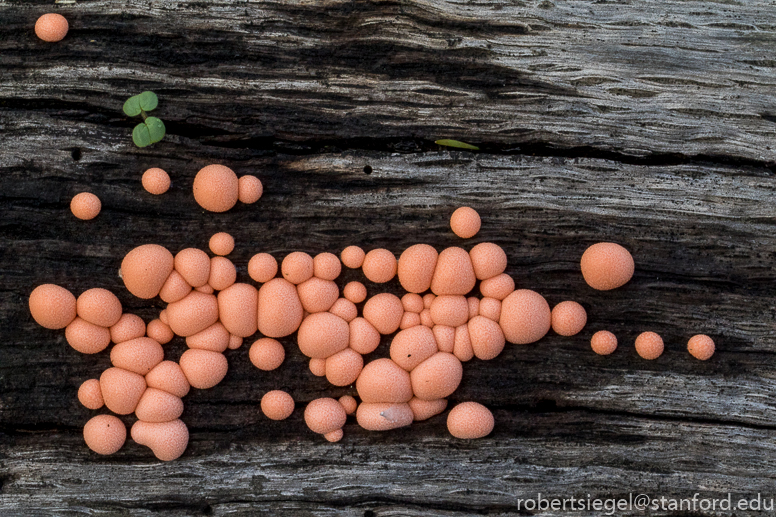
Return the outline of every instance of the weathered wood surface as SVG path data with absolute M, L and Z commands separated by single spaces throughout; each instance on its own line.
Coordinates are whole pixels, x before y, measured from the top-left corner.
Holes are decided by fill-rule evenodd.
M 82 2 L 57 8 L 71 19 L 72 33 L 60 45 L 43 46 L 29 29 L 46 2 L 0 2 L 0 413 L 0 512 L 4 515 L 470 515 L 571 514 L 518 510 L 517 499 L 537 497 L 693 496 L 776 497 L 776 406 L 773 361 L 776 350 L 774 171 L 773 9 L 766 2 L 649 4 L 447 2 L 295 3 Z M 517 285 L 538 290 L 552 303 L 575 298 L 588 308 L 589 325 L 577 338 L 549 336 L 533 346 L 509 346 L 496 361 L 467 363 L 463 383 L 450 401 L 477 400 L 493 408 L 498 425 L 490 437 L 470 443 L 449 438 L 443 416 L 390 433 L 367 433 L 349 421 L 342 443 L 328 444 L 305 429 L 300 409 L 314 397 L 354 393 L 311 376 L 292 339 L 283 340 L 289 357 L 280 370 L 264 374 L 249 364 L 246 347 L 229 354 L 230 370 L 222 385 L 186 396 L 184 419 L 191 429 L 190 447 L 180 460 L 163 465 L 131 440 L 115 457 L 96 457 L 82 443 L 81 428 L 90 415 L 74 398 L 79 384 L 109 366 L 107 353 L 84 357 L 68 347 L 61 332 L 43 330 L 31 320 L 25 301 L 39 282 L 61 283 L 77 293 L 97 285 L 116 292 L 126 309 L 150 320 L 163 305 L 131 298 L 115 273 L 125 252 L 140 243 L 206 247 L 209 236 L 226 229 L 239 243 L 232 257 L 243 281 L 250 255 L 267 250 L 279 258 L 294 250 L 337 252 L 351 243 L 400 251 L 419 241 L 441 247 L 493 241 L 505 247 Z M 240 205 L 227 214 L 204 214 L 189 193 L 195 171 L 213 161 L 262 177 L 266 194 L 255 206 Z M 632 283 L 613 292 L 594 292 L 582 281 L 577 262 L 586 245 L 601 240 L 619 241 L 633 251 L 638 269 Z M 149 88 L 161 93 L 160 114 L 170 129 L 164 142 L 140 151 L 132 145 L 120 106 L 127 95 Z M 290 390 L 300 407 L 290 420 L 270 423 L 257 408 L 262 393 L 277 388 Z M 475 206 L 484 218 L 477 238 L 464 242 L 449 232 L 448 215 L 460 204 Z M 86 188 L 102 197 L 104 212 L 92 222 L 76 222 L 67 209 L 71 196 Z M 639 360 L 631 344 L 642 330 L 655 330 L 665 337 L 668 351 L 654 362 Z M 150 196 L 139 188 L 140 172 L 157 165 L 173 174 L 173 189 L 163 197 Z M 719 351 L 710 362 L 695 361 L 684 350 L 687 337 L 700 331 L 714 336 Z M 608 358 L 589 351 L 589 336 L 604 327 L 618 334 L 622 347 Z M 429 142 L 445 135 L 483 144 L 483 154 L 439 151 Z M 175 360 L 185 347 L 178 339 L 166 347 Z M 400 292 L 396 282 L 369 290 Z M 373 357 L 387 354 L 387 339 Z M 348 270 L 341 282 L 360 277 Z
M 31 33 L 32 22 L 49 1 L 4 0 L 0 101 L 21 108 L 48 108 L 63 112 L 62 117 L 91 122 L 125 125 L 115 110 L 128 96 L 152 87 L 163 96 L 162 110 L 172 134 L 207 139 L 212 145 L 267 146 L 276 135 L 291 140 L 378 140 L 389 146 L 395 138 L 429 140 L 450 136 L 498 147 L 523 149 L 580 148 L 643 157 L 712 156 L 776 162 L 776 64 L 774 60 L 776 13 L 770 1 L 678 2 L 644 0 L 628 2 L 552 1 L 508 2 L 501 0 L 416 0 L 357 2 L 340 0 L 283 2 L 219 0 L 204 2 L 160 1 L 81 1 L 59 9 L 71 18 L 72 36 L 53 48 L 37 41 Z

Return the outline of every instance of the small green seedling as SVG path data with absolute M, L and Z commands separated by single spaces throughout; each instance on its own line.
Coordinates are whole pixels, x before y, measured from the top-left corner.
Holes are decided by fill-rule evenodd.
M 135 144 L 139 147 L 145 147 L 154 143 L 161 141 L 165 135 L 166 131 L 164 124 L 160 119 L 147 115 L 147 112 L 151 111 L 158 106 L 158 97 L 152 92 L 146 91 L 138 95 L 131 97 L 124 103 L 123 110 L 130 117 L 142 116 L 143 122 L 137 125 L 133 130 L 132 137 Z
M 472 150 L 479 150 L 479 148 L 473 145 L 465 143 L 460 141 L 448 139 L 436 140 L 435 142 L 437 145 L 467 149 Z

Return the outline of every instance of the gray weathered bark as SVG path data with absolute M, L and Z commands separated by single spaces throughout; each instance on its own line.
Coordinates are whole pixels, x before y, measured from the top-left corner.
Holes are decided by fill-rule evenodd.
M 630 492 L 681 497 L 775 497 L 774 302 L 774 83 L 774 10 L 768 2 L 727 3 L 449 2 L 91 2 L 58 5 L 12 0 L 0 4 L 0 279 L 0 509 L 4 515 L 254 515 L 522 515 L 517 499 L 536 497 L 627 497 Z M 292 250 L 338 252 L 349 244 L 400 251 L 419 241 L 442 247 L 494 241 L 506 249 L 517 286 L 538 290 L 551 303 L 574 298 L 588 309 L 589 325 L 575 338 L 551 334 L 534 346 L 509 345 L 497 360 L 466 363 L 463 383 L 450 402 L 476 400 L 493 409 L 497 424 L 490 438 L 469 442 L 452 439 L 443 416 L 390 433 L 367 433 L 349 420 L 342 443 L 328 444 L 305 428 L 301 409 L 313 398 L 356 392 L 312 377 L 292 338 L 283 340 L 288 358 L 279 370 L 263 374 L 248 362 L 246 346 L 229 354 L 230 371 L 220 386 L 186 396 L 183 418 L 192 431 L 189 449 L 178 461 L 160 465 L 148 450 L 130 441 L 114 456 L 98 457 L 84 446 L 80 429 L 92 414 L 76 402 L 77 387 L 109 366 L 108 355 L 82 356 L 67 346 L 62 332 L 42 330 L 31 318 L 25 302 L 34 285 L 54 281 L 77 293 L 94 286 L 113 290 L 128 310 L 151 320 L 164 304 L 132 298 L 115 273 L 126 251 L 149 241 L 177 250 L 206 244 L 216 231 L 229 231 L 238 243 L 232 257 L 244 282 L 249 256 L 265 250 L 280 258 Z M 199 168 L 214 161 L 262 178 L 266 195 L 257 203 L 222 214 L 203 213 L 191 196 L 191 181 Z M 577 263 L 587 245 L 603 240 L 620 242 L 633 252 L 638 270 L 630 284 L 612 292 L 594 292 L 582 280 Z M 148 88 L 157 92 L 168 135 L 160 144 L 138 150 L 129 139 L 133 122 L 120 113 L 124 98 Z M 72 30 L 63 42 L 46 46 L 31 33 L 35 17 L 54 8 L 68 17 Z M 299 404 L 288 421 L 272 423 L 260 414 L 258 399 L 269 389 L 287 389 Z M 478 208 L 484 223 L 479 236 L 464 242 L 449 231 L 449 215 L 461 204 Z M 87 189 L 101 197 L 104 211 L 91 222 L 76 221 L 67 210 L 72 195 Z M 656 362 L 639 359 L 632 347 L 634 337 L 647 329 L 663 335 L 667 350 Z M 166 169 L 173 178 L 173 190 L 157 198 L 140 189 L 140 173 L 152 165 Z M 718 353 L 707 363 L 689 357 L 685 341 L 698 332 L 717 340 Z M 617 333 L 621 346 L 612 356 L 598 357 L 588 348 L 590 335 L 601 328 Z M 481 145 L 480 154 L 441 150 L 431 142 L 446 136 Z M 176 360 L 186 346 L 178 338 L 165 348 Z M 401 293 L 397 282 L 368 289 Z M 348 269 L 337 282 L 364 278 Z M 370 358 L 388 354 L 388 338 Z

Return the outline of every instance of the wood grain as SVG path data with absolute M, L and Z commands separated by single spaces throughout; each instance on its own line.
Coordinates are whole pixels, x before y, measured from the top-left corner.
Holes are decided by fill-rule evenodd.
M 61 110 L 66 119 L 128 125 L 115 109 L 129 96 L 151 88 L 163 99 L 158 112 L 172 133 L 223 145 L 268 146 L 270 138 L 311 142 L 367 139 L 374 145 L 396 145 L 395 138 L 429 141 L 447 137 L 530 153 L 555 149 L 673 160 L 696 156 L 776 162 L 776 66 L 772 55 L 776 14 L 769 1 L 696 2 L 634 1 L 626 3 L 577 1 L 505 2 L 499 0 L 282 2 L 218 0 L 207 2 L 159 1 L 81 1 L 58 8 L 71 19 L 71 36 L 58 45 L 47 45 L 31 37 L 31 20 L 48 8 L 44 1 L 6 0 L 1 12 L 7 31 L 0 43 L 4 73 L 0 81 L 0 103 L 16 118 L 25 107 Z
M 4 515 L 346 515 L 350 516 L 569 515 L 563 511 L 533 512 L 517 506 L 520 498 L 658 496 L 775 498 L 776 377 L 771 365 L 776 351 L 774 167 L 774 12 L 769 2 L 655 2 L 345 1 L 293 2 L 79 1 L 54 7 L 70 19 L 72 31 L 60 45 L 43 45 L 31 32 L 35 17 L 53 9 L 49 2 L 8 0 L 0 4 L 0 477 L 0 513 Z M 116 456 L 100 458 L 85 447 L 80 430 L 92 414 L 75 400 L 78 385 L 109 367 L 108 354 L 80 355 L 67 346 L 62 332 L 43 330 L 32 321 L 25 303 L 34 285 L 54 281 L 78 293 L 95 286 L 116 292 L 126 309 L 150 321 L 164 305 L 131 297 L 116 274 L 122 257 L 132 247 L 154 241 L 175 251 L 192 245 L 205 249 L 211 234 L 229 230 L 238 242 L 232 257 L 244 282 L 248 258 L 262 250 L 281 258 L 291 251 L 337 252 L 351 244 L 400 252 L 416 242 L 467 248 L 488 240 L 505 247 L 517 286 L 538 290 L 553 304 L 572 298 L 586 306 L 590 322 L 580 336 L 565 338 L 552 334 L 532 346 L 511 345 L 493 362 L 471 361 L 450 404 L 473 399 L 493 409 L 497 424 L 491 437 L 469 443 L 448 436 L 444 415 L 391 433 L 367 433 L 349 420 L 342 443 L 328 444 L 305 428 L 301 409 L 313 398 L 355 393 L 312 376 L 292 337 L 284 340 L 288 359 L 279 370 L 263 374 L 248 362 L 247 346 L 229 353 L 230 372 L 220 386 L 186 396 L 184 418 L 191 432 L 191 446 L 180 460 L 160 465 L 147 449 L 130 441 Z M 216 162 L 262 178 L 266 193 L 258 203 L 221 214 L 204 213 L 193 200 L 190 186 L 199 167 Z M 597 241 L 618 241 L 633 251 L 637 268 L 632 282 L 614 292 L 596 292 L 585 285 L 577 266 L 584 248 Z M 125 98 L 144 89 L 156 90 L 169 135 L 156 146 L 138 150 L 129 139 L 133 122 L 119 111 Z M 269 389 L 287 389 L 299 404 L 288 421 L 271 423 L 258 411 L 259 398 Z M 449 215 L 464 203 L 478 209 L 484 221 L 479 236 L 464 242 L 449 231 Z M 101 196 L 104 211 L 93 222 L 76 221 L 67 210 L 72 195 L 86 189 Z M 639 359 L 631 343 L 645 329 L 661 333 L 668 349 L 656 362 Z M 166 169 L 174 179 L 172 191 L 158 198 L 141 190 L 140 174 L 152 165 Z M 692 359 L 684 349 L 689 336 L 706 332 L 717 341 L 718 353 L 707 363 Z M 617 333 L 621 347 L 610 357 L 595 356 L 588 339 L 599 328 Z M 440 150 L 432 141 L 448 136 L 481 145 L 482 153 Z M 164 348 L 176 360 L 186 347 L 178 338 Z M 396 281 L 368 290 L 402 293 Z M 387 355 L 388 337 L 369 359 Z M 348 269 L 338 283 L 364 278 Z
M 491 437 L 469 443 L 431 434 L 432 422 L 380 435 L 377 445 L 371 435 L 354 429 L 342 443 L 330 444 L 291 437 L 265 424 L 247 427 L 227 443 L 218 435 L 196 433 L 184 458 L 167 464 L 138 460 L 139 447 L 133 443 L 109 459 L 95 458 L 84 449 L 77 436 L 59 433 L 44 435 L 57 445 L 41 445 L 39 437 L 18 438 L 6 457 L 9 476 L 5 483 L 14 496 L 3 494 L 5 510 L 79 515 L 92 511 L 98 514 L 155 515 L 337 515 L 356 516 L 529 515 L 533 512 L 518 511 L 518 500 L 539 497 L 613 498 L 659 489 L 667 497 L 690 497 L 699 490 L 707 497 L 751 497 L 752 492 L 770 493 L 774 479 L 761 475 L 775 467 L 772 432 L 724 426 L 656 421 L 642 418 L 598 415 L 575 411 L 549 415 L 501 410 L 494 412 L 499 424 Z M 638 511 L 623 511 L 617 515 L 644 515 Z M 584 516 L 602 513 L 576 512 Z
M 254 206 L 240 206 L 226 214 L 204 216 L 192 201 L 189 188 L 197 166 L 181 165 L 177 158 L 152 158 L 175 173 L 175 189 L 158 200 L 140 190 L 137 179 L 147 157 L 106 150 L 76 162 L 84 178 L 99 169 L 106 175 L 90 186 L 104 191 L 105 211 L 92 223 L 76 222 L 66 214 L 67 188 L 60 188 L 49 203 L 5 193 L 6 223 L 29 237 L 10 241 L 3 260 L 7 288 L 0 314 L 4 328 L 11 329 L 2 350 L 2 425 L 9 476 L 2 491 L 10 508 L 33 478 L 43 485 L 25 500 L 34 509 L 56 502 L 138 513 L 154 511 L 225 514 L 286 510 L 289 514 L 411 515 L 515 511 L 514 498 L 538 486 L 543 493 L 622 493 L 670 487 L 669 493 L 690 496 L 695 488 L 723 496 L 729 488 L 754 494 L 774 479 L 765 464 L 776 461 L 768 448 L 774 433 L 773 358 L 773 222 L 765 202 L 774 192 L 769 172 L 689 165 L 662 168 L 626 165 L 600 160 L 481 155 L 453 152 L 400 155 L 354 152 L 304 157 L 228 157 L 235 170 L 259 172 L 267 194 Z M 281 257 L 292 250 L 337 251 L 354 242 L 370 247 L 385 246 L 397 253 L 416 242 L 469 247 L 479 241 L 495 241 L 508 251 L 510 272 L 521 287 L 537 289 L 553 304 L 568 298 L 581 301 L 591 315 L 585 332 L 571 339 L 552 335 L 532 346 L 509 346 L 496 361 L 467 363 L 462 385 L 450 401 L 477 400 L 495 409 L 498 423 L 494 436 L 468 445 L 448 439 L 443 416 L 393 433 L 365 433 L 349 422 L 342 444 L 326 445 L 306 430 L 299 412 L 289 421 L 271 424 L 258 412 L 257 401 L 267 389 L 289 389 L 301 405 L 319 396 L 354 393 L 312 377 L 292 338 L 284 340 L 289 358 L 280 371 L 262 374 L 248 363 L 246 347 L 230 354 L 230 372 L 221 386 L 187 396 L 184 418 L 192 431 L 192 444 L 182 460 L 158 468 L 143 448 L 132 444 L 108 460 L 92 456 L 81 443 L 80 428 L 91 412 L 79 407 L 74 395 L 79 383 L 108 366 L 108 357 L 81 356 L 68 348 L 61 334 L 36 327 L 23 304 L 34 282 L 59 281 L 76 292 L 97 285 L 115 290 L 127 308 L 150 319 L 162 305 L 132 299 L 114 274 L 123 255 L 134 243 L 159 242 L 175 250 L 191 245 L 204 246 L 210 234 L 228 228 L 239 242 L 233 258 L 244 281 L 248 257 L 264 250 Z M 638 270 L 631 284 L 613 292 L 594 292 L 583 283 L 576 264 L 585 246 L 600 239 L 621 242 L 634 251 Z M 85 497 L 63 488 L 68 500 L 44 488 L 49 477 L 81 477 L 103 464 L 102 476 L 137 479 L 112 496 L 84 486 Z M 456 238 L 446 226 L 450 211 L 462 202 L 477 207 L 484 216 L 483 232 L 469 243 Z M 631 340 L 642 330 L 658 330 L 667 341 L 667 354 L 652 363 L 637 358 Z M 687 337 L 700 331 L 713 335 L 720 349 L 708 364 L 693 360 L 684 349 Z M 597 357 L 588 348 L 589 335 L 604 327 L 619 335 L 622 347 L 611 357 Z M 707 480 L 708 443 L 734 441 L 718 454 L 737 457 L 714 471 L 720 483 Z M 151 468 L 181 482 L 156 484 L 148 502 L 132 502 Z M 273 488 L 246 488 L 248 472 L 271 479 Z M 685 457 L 688 480 L 677 486 L 676 453 Z M 549 473 L 534 480 L 537 464 L 520 459 L 542 455 Z M 576 464 L 570 478 L 550 481 L 572 458 Z M 214 487 L 193 481 L 218 466 Z M 383 289 L 370 284 L 370 292 L 401 292 L 395 281 Z M 184 346 L 177 341 L 167 349 L 177 359 Z M 474 462 L 482 472 L 462 484 Z M 68 175 L 55 166 L 47 170 L 52 179 Z M 42 173 L 35 184 L 55 189 Z M 650 449 L 642 454 L 631 450 L 634 441 Z M 639 457 L 643 464 L 624 466 L 625 458 Z M 528 453 L 524 439 L 531 435 L 537 444 Z M 341 281 L 364 278 L 348 270 Z M 266 473 L 268 460 L 284 472 Z M 372 358 L 387 354 L 387 339 Z M 624 442 L 618 457 L 611 442 Z M 408 480 L 387 489 L 399 476 Z M 758 456 L 756 465 L 741 458 Z

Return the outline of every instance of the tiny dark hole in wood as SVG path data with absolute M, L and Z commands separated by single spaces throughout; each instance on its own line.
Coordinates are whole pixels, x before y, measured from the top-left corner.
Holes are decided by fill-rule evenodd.
M 73 148 L 71 152 L 72 159 L 75 161 L 79 161 L 80 160 L 82 156 L 82 152 L 80 148 Z
M 205 515 L 212 515 L 213 511 L 212 507 L 208 504 L 206 504 L 202 509 L 202 514 Z
M 365 510 L 367 511 L 364 511 L 363 517 L 376 517 L 376 515 L 374 511 L 370 510 Z
M 373 171 L 372 167 L 368 165 L 366 165 L 363 170 L 365 174 L 371 174 Z

